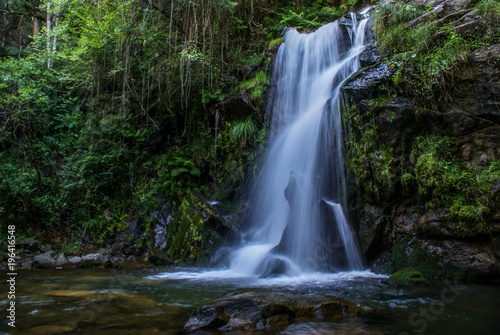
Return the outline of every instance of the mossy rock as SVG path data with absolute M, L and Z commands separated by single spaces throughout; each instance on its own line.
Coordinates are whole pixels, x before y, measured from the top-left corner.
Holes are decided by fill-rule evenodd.
M 388 278 L 388 282 L 393 284 L 400 285 L 426 285 L 430 283 L 424 278 L 420 272 L 411 267 L 407 267 L 396 272 Z

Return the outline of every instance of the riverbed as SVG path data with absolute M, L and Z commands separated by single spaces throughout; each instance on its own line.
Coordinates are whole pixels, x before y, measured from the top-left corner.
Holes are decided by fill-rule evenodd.
M 158 267 L 140 270 L 96 269 L 22 271 L 17 274 L 16 311 L 16 328 L 7 326 L 8 319 L 2 318 L 0 334 L 182 334 L 183 326 L 197 306 L 210 302 L 227 293 L 240 290 L 263 289 L 335 295 L 355 303 L 369 311 L 365 316 L 347 319 L 341 322 L 310 322 L 293 324 L 282 330 L 281 334 L 428 334 L 500 334 L 500 283 L 479 284 L 463 283 L 452 280 L 433 280 L 429 286 L 394 286 L 386 283 L 387 276 L 374 274 L 368 271 L 348 272 L 334 274 L 314 273 L 291 278 L 260 279 L 256 277 L 240 276 L 229 271 L 217 271 L 192 268 L 172 268 Z M 0 309 L 5 311 L 8 303 L 7 296 L 1 296 Z M 263 334 L 278 333 L 260 331 L 251 334 Z M 238 334 L 250 334 L 241 330 Z

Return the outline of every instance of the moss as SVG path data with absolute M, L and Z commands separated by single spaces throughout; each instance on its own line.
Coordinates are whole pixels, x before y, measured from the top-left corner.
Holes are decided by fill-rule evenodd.
M 456 223 L 456 235 L 467 239 L 484 237 L 489 234 L 487 219 L 489 214 L 498 203 L 493 196 L 492 190 L 494 183 L 500 180 L 500 170 L 498 161 L 493 161 L 488 169 L 479 174 L 475 168 L 465 167 L 461 161 L 454 156 L 451 146 L 454 140 L 448 137 L 432 136 L 422 136 L 417 138 L 412 154 L 416 159 L 414 170 L 415 178 L 421 199 L 426 202 L 426 208 L 446 207 L 450 208 L 450 223 Z
M 428 254 L 424 249 L 417 245 L 409 245 L 400 241 L 392 247 L 392 256 L 394 263 L 394 269 L 397 271 L 404 269 L 408 267 L 412 267 L 418 271 L 424 276 L 428 278 L 456 278 L 461 279 L 465 278 L 467 274 L 454 267 L 444 265 L 435 260 L 433 256 Z M 408 247 L 410 249 L 406 252 Z
M 410 173 L 406 172 L 402 174 L 401 178 L 401 182 L 405 189 L 409 189 L 415 182 L 415 177 Z
M 414 267 L 424 275 L 428 278 L 454 278 L 461 279 L 467 276 L 461 271 L 457 268 L 442 264 L 435 260 L 433 256 L 428 254 L 423 248 L 417 246 L 414 248 L 411 261 Z
M 407 267 L 396 272 L 389 277 L 388 282 L 399 285 L 425 285 L 429 283 L 423 276 L 420 272 L 416 270 L 412 267 Z
M 192 192 L 188 191 L 179 206 L 177 214 L 171 226 L 169 226 L 168 237 L 168 245 L 170 245 L 168 252 L 168 256 L 173 259 L 181 261 L 183 263 L 190 263 L 199 258 L 204 251 L 200 229 L 201 231 L 204 221 L 203 206 Z
M 395 160 L 393 156 L 393 149 L 383 144 L 380 138 L 373 111 L 373 107 L 368 106 L 371 108 L 363 115 L 354 107 L 347 111 L 351 131 L 350 136 L 346 144 L 348 155 L 348 169 L 356 175 L 358 185 L 361 189 L 366 201 L 373 203 L 390 194 L 392 182 L 394 177 L 393 163 Z

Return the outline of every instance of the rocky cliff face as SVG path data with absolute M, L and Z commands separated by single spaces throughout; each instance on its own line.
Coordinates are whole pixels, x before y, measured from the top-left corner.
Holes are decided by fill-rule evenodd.
M 498 278 L 500 274 L 500 163 L 500 44 L 485 43 L 485 46 L 472 48 L 470 53 L 443 75 L 445 84 L 435 86 L 436 103 L 433 109 L 426 108 L 412 91 L 397 89 L 398 83 L 394 78 L 398 60 L 397 55 L 370 56 L 365 68 L 344 84 L 345 115 L 350 130 L 346 140 L 348 168 L 351 174 L 353 188 L 351 198 L 353 218 L 357 221 L 361 247 L 367 262 L 377 270 L 390 272 L 411 265 L 428 276 L 443 276 L 482 279 Z M 434 12 L 433 20 L 454 17 L 454 29 L 464 24 L 481 20 L 470 6 L 471 1 L 419 1 L 431 6 L 427 12 Z M 460 28 L 463 34 L 468 34 L 471 30 Z M 426 20 L 426 16 L 415 19 Z M 373 53 L 374 47 L 366 52 Z

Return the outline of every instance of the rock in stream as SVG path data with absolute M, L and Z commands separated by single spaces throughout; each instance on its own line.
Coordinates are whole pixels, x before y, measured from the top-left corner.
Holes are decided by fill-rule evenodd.
M 184 330 L 188 332 L 193 332 L 201 330 L 217 330 L 222 331 L 245 330 L 256 330 L 263 329 L 274 330 L 281 329 L 291 323 L 316 320 L 327 321 L 340 321 L 349 316 L 361 315 L 366 312 L 362 308 L 344 299 L 332 296 L 317 294 L 308 294 L 285 292 L 263 291 L 244 292 L 230 293 L 211 303 L 201 306 L 185 325 Z

